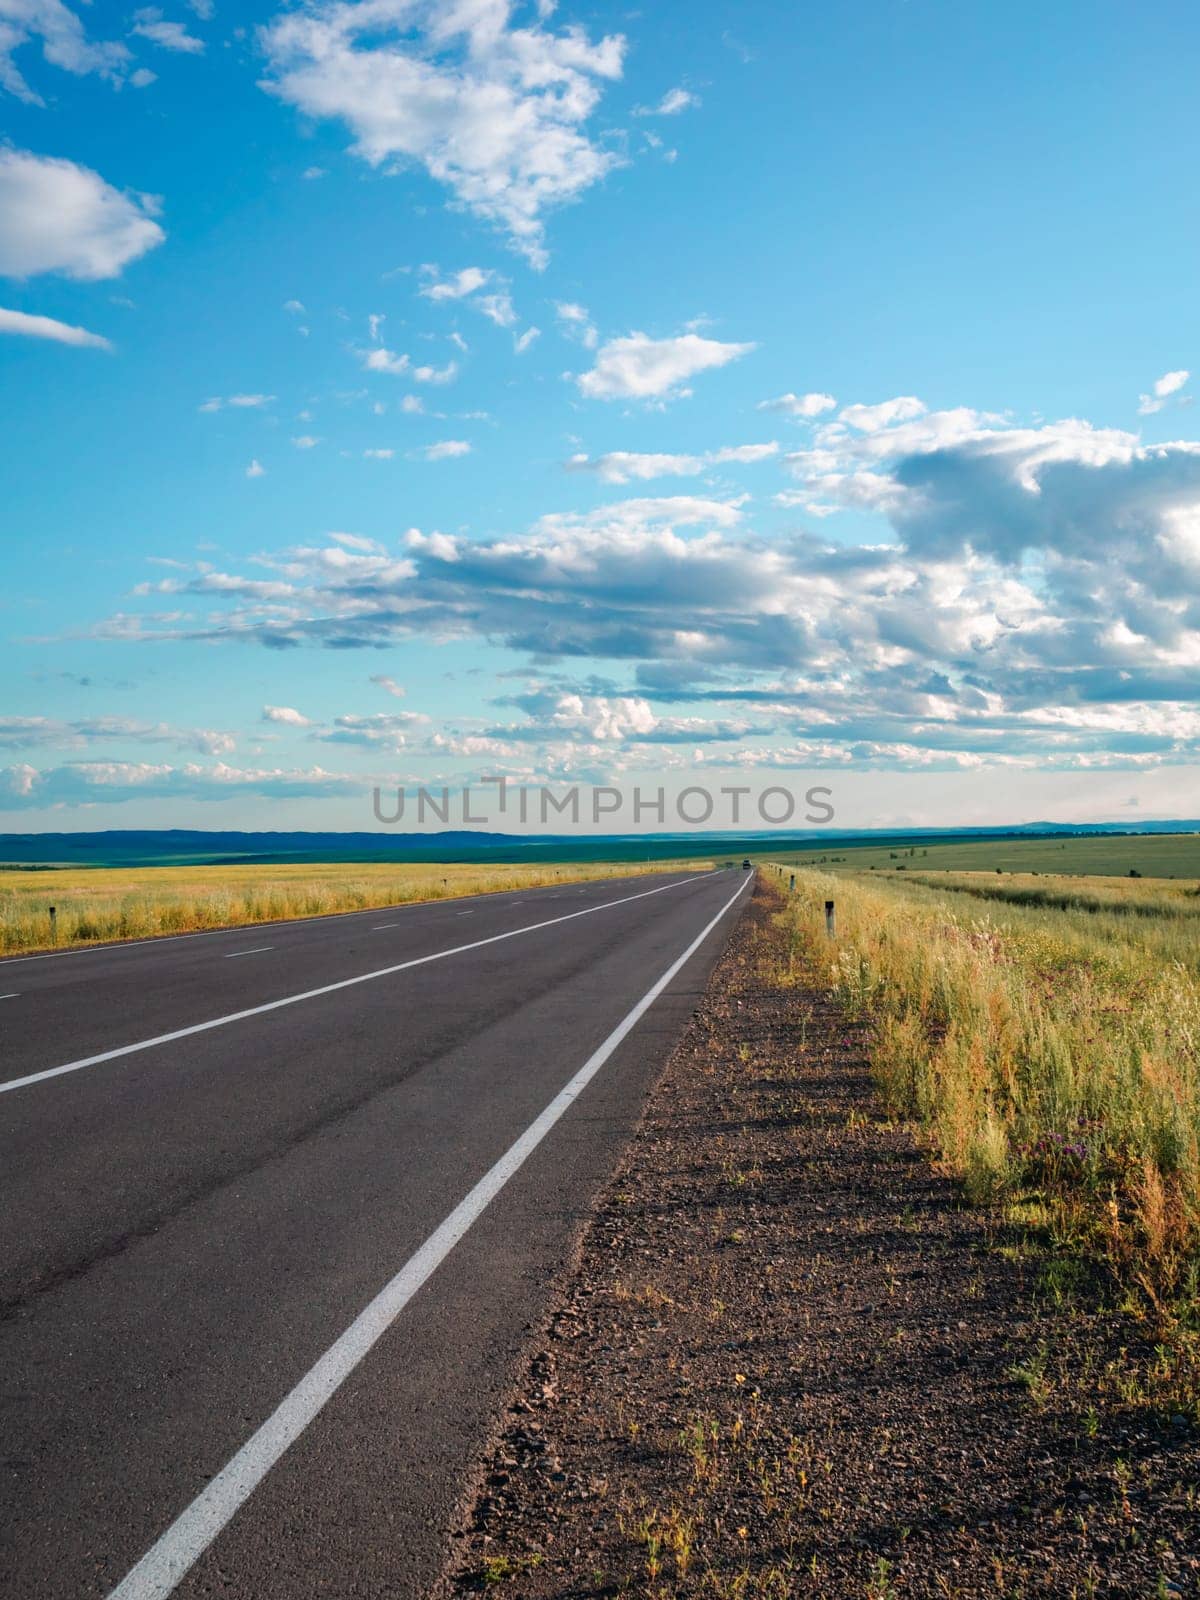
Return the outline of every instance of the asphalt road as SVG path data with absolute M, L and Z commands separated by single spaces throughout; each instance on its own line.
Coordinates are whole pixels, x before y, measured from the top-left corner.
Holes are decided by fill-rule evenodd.
M 643 1092 L 683 1027 L 746 894 L 748 873 L 614 880 L 0 962 L 0 1594 L 26 1597 L 161 1597 L 423 1596 L 436 1576 L 467 1478 L 581 1221 L 637 1119 Z

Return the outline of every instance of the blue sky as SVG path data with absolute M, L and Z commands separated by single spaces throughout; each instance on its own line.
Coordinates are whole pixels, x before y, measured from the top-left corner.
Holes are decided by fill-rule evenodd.
M 287 8 L 166 0 L 158 7 L 0 0 L 0 470 L 4 487 L 0 598 L 0 826 L 11 829 L 177 826 L 369 827 L 373 784 L 460 783 L 481 775 L 679 787 L 704 776 L 834 788 L 840 822 L 870 825 L 1196 815 L 1200 619 L 1200 439 L 1196 418 L 1194 10 L 1180 3 L 1137 16 L 1116 5 L 664 3 L 645 9 L 467 0 L 358 0 Z

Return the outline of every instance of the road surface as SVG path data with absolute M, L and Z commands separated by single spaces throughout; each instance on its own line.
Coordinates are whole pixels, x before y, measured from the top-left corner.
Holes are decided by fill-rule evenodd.
M 686 1021 L 748 889 L 751 874 L 713 873 L 610 880 L 0 962 L 0 1360 L 3 1502 L 0 1518 L 0 1593 L 43 1600 L 358 1596 L 417 1600 L 435 1579 L 465 1483 L 581 1220 L 636 1121 L 643 1093 Z

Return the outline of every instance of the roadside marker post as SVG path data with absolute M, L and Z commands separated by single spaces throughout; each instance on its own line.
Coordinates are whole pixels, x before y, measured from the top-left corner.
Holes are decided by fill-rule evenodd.
M 825 900 L 825 919 L 827 936 L 832 939 L 836 937 L 836 923 L 835 904 L 834 900 Z
M 51 939 L 53 943 L 58 944 L 57 934 L 56 906 L 49 906 L 49 915 Z
M 789 894 L 794 894 L 795 890 L 795 884 L 796 882 L 795 873 L 790 874 Z

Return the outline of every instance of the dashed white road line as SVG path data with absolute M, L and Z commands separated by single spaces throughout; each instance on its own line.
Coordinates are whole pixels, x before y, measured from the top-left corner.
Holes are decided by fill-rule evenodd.
M 664 885 L 490 936 L 445 950 L 425 955 L 251 1007 L 60 1065 L 0 1083 L 0 1094 L 12 1091 L 260 1015 L 499 942 L 685 886 L 711 874 L 696 874 Z
M 1 995 L 0 996 L 0 1000 L 19 997 L 19 992 L 13 992 Z
M 42 952 L 34 955 L 0 957 L 0 967 L 37 962 L 58 960 L 92 954 L 121 951 L 178 942 L 224 937 L 247 931 L 247 924 L 234 924 L 228 927 L 193 931 L 176 935 L 160 935 L 137 939 L 108 941 L 66 949 Z M 395 906 L 387 906 L 342 912 L 318 914 L 311 916 L 279 919 L 259 925 L 265 928 L 287 928 L 314 923 L 329 923 L 370 914 L 370 910 L 413 911 L 444 905 L 446 900 L 431 899 L 399 903 Z M 458 900 L 470 899 L 503 900 L 510 890 L 451 897 Z M 629 873 L 625 878 L 636 878 L 647 874 Z M 621 880 L 601 880 L 596 883 Z
M 265 1477 L 395 1321 L 399 1314 L 575 1101 L 628 1034 L 726 914 L 753 879 L 752 873 L 596 1050 L 530 1126 L 480 1180 L 308 1372 L 239 1451 L 208 1484 L 110 1594 L 109 1600 L 166 1600 Z
M 224 956 L 224 959 L 235 959 L 241 957 L 269 951 L 276 947 L 256 947 L 249 949 L 229 953 Z
M 397 923 L 387 923 L 389 924 L 378 925 L 374 926 L 370 931 L 382 931 L 393 928 L 400 925 Z

